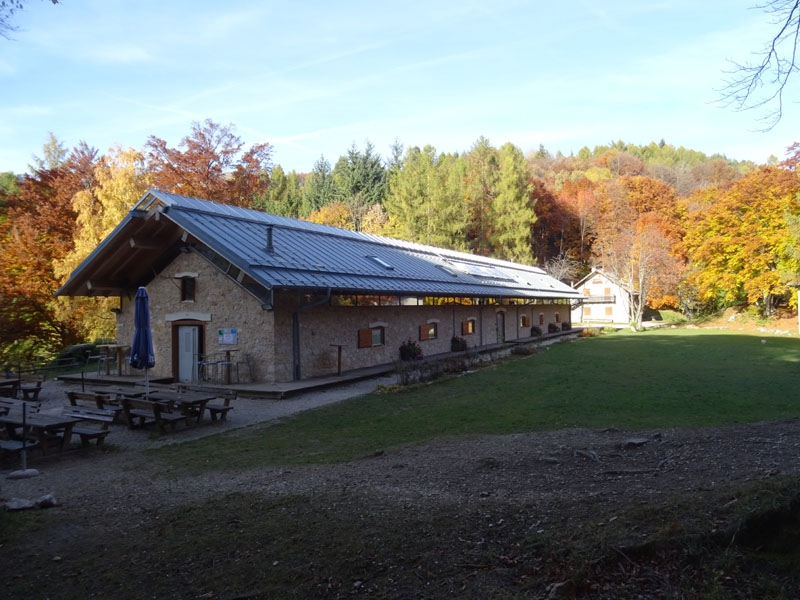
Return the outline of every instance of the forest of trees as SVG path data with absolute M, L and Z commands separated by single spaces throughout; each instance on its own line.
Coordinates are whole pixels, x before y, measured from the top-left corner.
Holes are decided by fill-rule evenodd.
M 619 141 L 578 151 L 576 155 L 553 154 L 541 146 L 527 156 L 511 143 L 496 146 L 482 136 L 464 153 L 443 153 L 430 146 L 403 148 L 397 141 L 384 159 L 368 141 L 362 149 L 354 144 L 333 164 L 322 155 L 309 173 L 288 172 L 272 162 L 272 148 L 267 142 L 246 148 L 232 126 L 207 121 L 195 124 L 176 148 L 152 135 L 142 149 L 113 148 L 103 155 L 84 142 L 68 151 L 53 133 L 27 174 L 0 173 L 0 361 L 48 355 L 71 343 L 113 336 L 112 299 L 54 299 L 53 294 L 69 274 L 114 227 L 148 187 L 273 213 L 477 254 L 538 265 L 569 284 L 597 265 L 633 284 L 649 307 L 677 309 L 689 315 L 747 302 L 767 314 L 791 300 L 790 285 L 800 274 L 800 183 L 796 171 L 800 146 L 788 148 L 785 160 L 772 159 L 764 166 L 658 143 L 639 146 Z M 642 301 L 631 318 L 641 320 Z

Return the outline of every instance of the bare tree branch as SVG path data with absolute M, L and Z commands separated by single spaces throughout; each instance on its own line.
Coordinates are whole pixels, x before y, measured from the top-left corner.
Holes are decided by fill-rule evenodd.
M 765 108 L 765 114 L 759 120 L 766 124 L 762 131 L 771 130 L 782 118 L 784 107 L 784 93 L 790 77 L 798 68 L 796 64 L 798 40 L 800 42 L 800 0 L 772 0 L 753 8 L 773 15 L 773 23 L 779 27 L 778 31 L 765 46 L 763 51 L 755 54 L 761 57 L 760 61 L 755 63 L 739 63 L 735 61 L 729 61 L 734 67 L 726 73 L 732 76 L 724 82 L 724 87 L 719 90 L 721 102 L 727 106 L 732 106 L 738 111 Z
M 10 35 L 20 30 L 18 27 L 11 24 L 11 20 L 15 13 L 23 9 L 26 0 L 0 0 L 0 36 L 8 40 L 12 39 Z M 60 0 L 50 0 L 55 5 Z

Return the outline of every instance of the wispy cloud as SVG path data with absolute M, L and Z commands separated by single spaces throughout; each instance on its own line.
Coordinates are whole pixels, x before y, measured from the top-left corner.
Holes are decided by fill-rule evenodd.
M 153 55 L 143 47 L 131 44 L 99 43 L 101 44 L 93 45 L 84 48 L 83 54 L 84 58 L 103 64 L 127 64 L 151 61 L 154 59 Z
M 52 115 L 56 111 L 50 106 L 29 104 L 20 105 L 0 108 L 0 113 L 8 117 L 35 117 Z

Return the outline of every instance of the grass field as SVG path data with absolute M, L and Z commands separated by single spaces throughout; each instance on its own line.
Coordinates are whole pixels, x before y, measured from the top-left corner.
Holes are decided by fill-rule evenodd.
M 551 520 L 542 503 L 480 493 L 478 484 L 471 494 L 418 494 L 416 484 L 395 489 L 389 478 L 365 482 L 357 472 L 360 461 L 344 466 L 285 469 L 321 481 L 315 492 L 268 493 L 232 483 L 230 490 L 196 498 L 180 495 L 183 481 L 204 470 L 243 470 L 246 478 L 261 465 L 331 463 L 437 438 L 579 427 L 628 429 L 710 425 L 791 418 L 800 412 L 794 392 L 800 382 L 800 340 L 696 330 L 661 330 L 638 334 L 620 333 L 556 344 L 530 357 L 508 359 L 474 373 L 397 393 L 372 394 L 297 415 L 274 425 L 246 429 L 148 452 L 154 485 L 176 490 L 175 506 L 125 505 L 92 500 L 47 511 L 0 512 L 0 559 L 8 573 L 3 590 L 8 598 L 249 598 L 459 598 L 464 600 L 550 598 L 612 599 L 669 598 L 795 599 L 800 595 L 800 482 L 795 472 L 746 478 L 729 484 L 684 483 L 648 494 L 648 478 L 666 479 L 668 472 L 617 475 L 620 484 L 605 488 L 616 500 L 590 494 L 605 468 L 601 463 L 586 481 L 585 495 L 563 496 L 546 477 L 530 481 L 530 487 L 553 487 Z M 479 468 L 464 472 L 480 478 Z M 114 485 L 125 485 L 125 473 Z
M 695 329 L 661 329 L 642 333 L 621 332 L 551 345 L 533 356 L 507 360 L 463 376 L 394 393 L 376 393 L 303 413 L 279 423 L 240 433 L 222 435 L 156 450 L 158 457 L 193 470 L 239 468 L 249 465 L 323 463 L 349 460 L 400 445 L 416 443 L 443 436 L 511 433 L 576 427 L 633 429 L 719 425 L 789 418 L 800 414 L 800 399 L 791 391 L 800 388 L 800 344 L 795 337 L 756 336 Z M 202 463 L 191 459 L 200 453 L 209 458 Z

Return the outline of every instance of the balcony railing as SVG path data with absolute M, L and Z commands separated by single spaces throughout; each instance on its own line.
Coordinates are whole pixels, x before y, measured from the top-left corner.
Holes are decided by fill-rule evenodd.
M 612 304 L 616 302 L 614 294 L 609 296 L 584 296 L 582 299 L 584 304 Z

